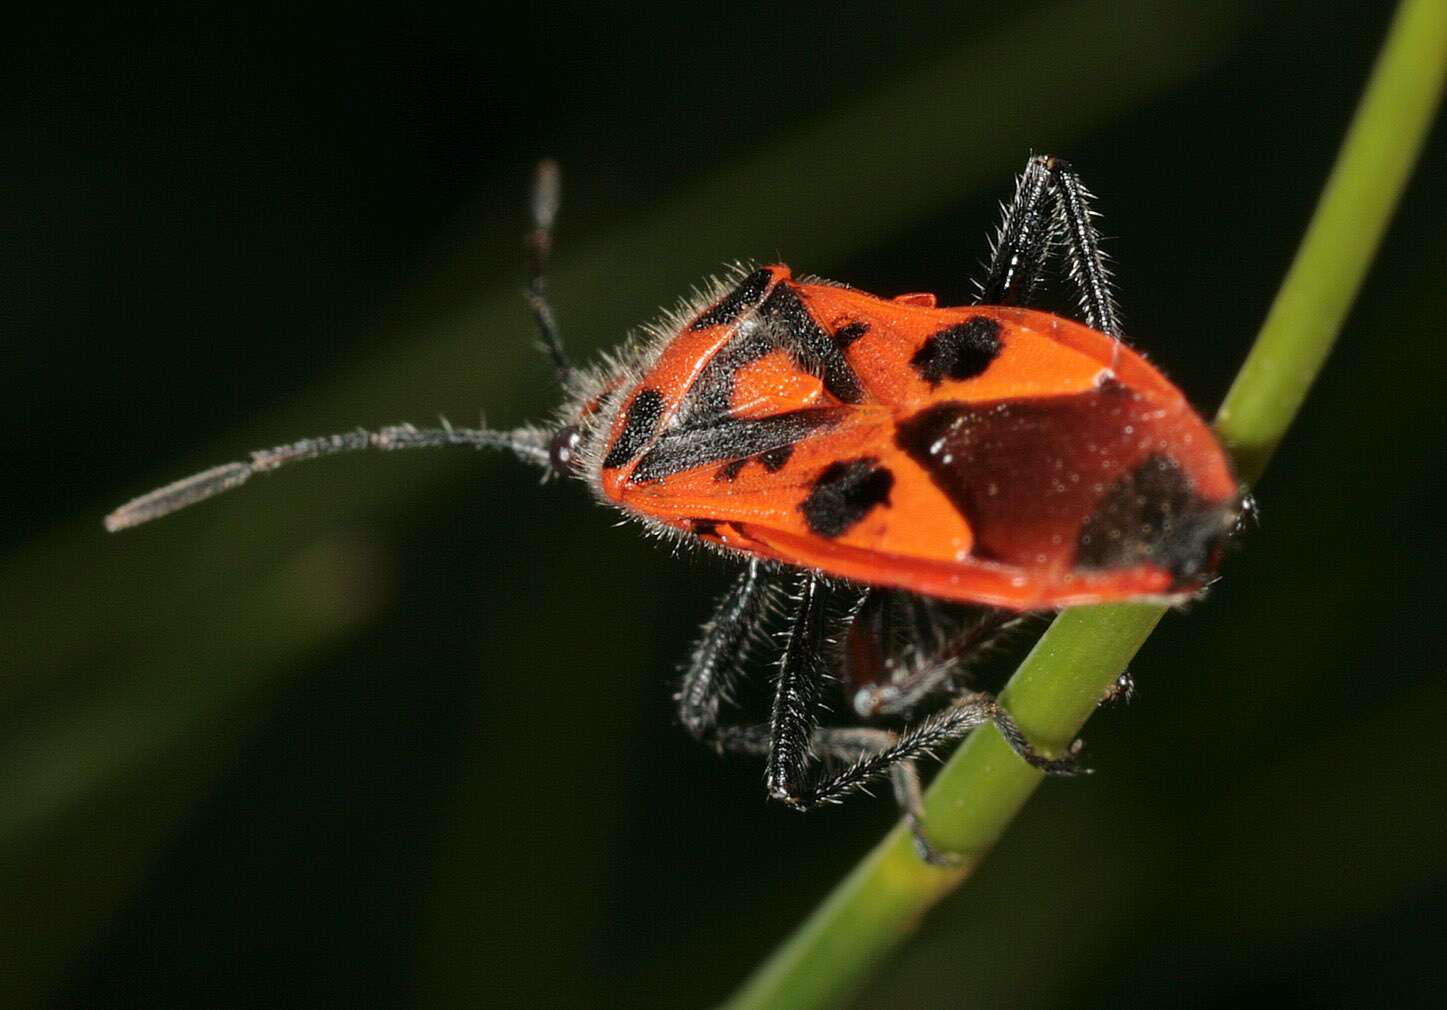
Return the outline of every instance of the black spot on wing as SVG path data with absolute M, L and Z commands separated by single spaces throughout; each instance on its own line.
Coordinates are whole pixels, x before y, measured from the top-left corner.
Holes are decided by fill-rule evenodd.
M 645 483 L 700 466 L 777 453 L 815 432 L 833 426 L 846 414 L 842 408 L 811 408 L 754 420 L 723 418 L 712 424 L 667 432 L 639 462 L 629 477 L 630 482 Z
M 759 315 L 771 329 L 775 343 L 786 351 L 799 366 L 820 379 L 828 392 L 842 402 L 852 404 L 862 402 L 864 394 L 860 381 L 846 360 L 840 346 L 815 320 L 799 297 L 788 284 L 777 284 L 759 308 Z
M 834 342 L 842 349 L 846 349 L 854 342 L 869 332 L 871 326 L 867 323 L 858 321 L 848 323 L 838 328 L 834 334 Z
M 961 323 L 944 328 L 927 338 L 909 362 L 923 380 L 936 387 L 944 378 L 963 380 L 975 377 L 986 371 L 1002 349 L 999 322 L 987 316 L 977 315 Z
M 799 507 L 811 531 L 817 535 L 832 539 L 841 535 L 858 523 L 874 508 L 887 503 L 895 476 L 874 457 L 863 457 L 857 459 L 832 463 L 816 480 L 808 496 Z
M 732 290 L 699 315 L 689 326 L 690 330 L 697 331 L 734 322 L 745 310 L 757 304 L 763 296 L 772 280 L 773 274 L 769 268 L 761 268 L 748 275 Z
M 637 393 L 628 406 L 623 428 L 603 461 L 603 467 L 609 469 L 621 467 L 635 458 L 642 450 L 657 428 L 662 415 L 663 397 L 657 389 L 645 388 Z
M 749 462 L 757 462 L 769 473 L 777 473 L 787 462 L 794 450 L 794 444 L 785 444 L 757 455 L 733 460 L 719 467 L 713 478 L 715 482 L 733 482 Z
M 1127 568 L 1150 562 L 1172 573 L 1179 588 L 1199 581 L 1210 569 L 1236 518 L 1234 504 L 1207 504 L 1197 496 L 1189 476 L 1175 459 L 1157 452 L 1117 479 L 1106 491 L 1082 525 L 1077 542 L 1075 560 L 1077 567 L 1092 569 Z
M 738 459 L 732 460 L 722 465 L 716 470 L 713 478 L 715 482 L 734 482 L 751 457 L 745 457 Z
M 768 473 L 777 473 L 787 463 L 793 452 L 794 444 L 786 444 L 759 454 L 758 459 Z

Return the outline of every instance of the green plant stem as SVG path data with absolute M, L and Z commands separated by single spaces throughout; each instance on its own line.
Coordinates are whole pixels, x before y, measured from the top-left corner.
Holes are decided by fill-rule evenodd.
M 1325 360 L 1371 262 L 1433 120 L 1447 72 L 1447 1 L 1403 0 L 1301 246 L 1258 337 L 1217 417 L 1217 428 L 1247 482 L 1258 478 L 1292 421 Z M 963 854 L 961 866 L 943 870 L 920 862 L 902 825 L 895 828 L 746 982 L 726 1005 L 737 1010 L 770 1007 L 802 1008 L 835 1005 L 881 964 L 890 950 L 913 932 L 926 911 L 963 882 L 992 847 L 1043 777 L 1016 757 L 992 727 L 974 733 L 943 768 L 926 797 L 929 830 L 936 845 Z M 1057 752 L 1071 741 L 1166 611 L 1155 604 L 1112 604 L 1067 610 L 1058 616 L 1002 692 L 1001 700 L 1039 747 Z

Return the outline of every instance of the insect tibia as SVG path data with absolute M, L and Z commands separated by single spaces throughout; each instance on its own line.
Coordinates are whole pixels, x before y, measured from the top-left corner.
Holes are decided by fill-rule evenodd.
M 547 435 L 529 428 L 506 432 L 456 428 L 420 429 L 408 424 L 387 427 L 374 432 L 363 430 L 302 440 L 286 445 L 252 452 L 248 461 L 220 465 L 180 480 L 136 498 L 109 514 L 103 521 L 107 530 L 113 532 L 139 525 L 241 485 L 254 475 L 296 462 L 365 449 L 392 450 L 456 446 L 507 449 L 525 461 L 546 467 L 549 461 Z

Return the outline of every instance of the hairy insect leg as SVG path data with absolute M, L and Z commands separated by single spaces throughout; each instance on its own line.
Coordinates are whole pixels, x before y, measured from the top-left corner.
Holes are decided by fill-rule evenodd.
M 958 865 L 958 855 L 934 847 L 924 829 L 923 791 L 916 762 L 906 756 L 896 760 L 888 768 L 893 794 L 911 834 L 914 846 L 923 861 L 938 866 Z M 828 727 L 814 730 L 812 745 L 815 753 L 844 762 L 858 762 L 894 747 L 900 740 L 899 734 L 886 729 L 863 727 Z M 757 725 L 745 727 L 724 727 L 719 730 L 720 746 L 732 751 L 761 755 L 769 754 L 769 727 Z
M 960 858 L 957 854 L 938 849 L 932 844 L 924 830 L 925 815 L 922 786 L 917 765 L 912 759 L 901 759 L 890 768 L 890 777 L 893 794 L 911 836 L 916 852 L 925 863 L 946 867 L 959 865 Z M 816 731 L 816 748 L 821 752 L 846 761 L 857 760 L 862 756 L 884 750 L 898 742 L 898 734 L 889 730 L 874 728 L 827 728 Z
M 1064 758 L 1051 758 L 1037 751 L 1009 715 L 990 694 L 978 693 L 960 697 L 949 707 L 905 729 L 893 743 L 875 752 L 862 755 L 849 767 L 817 783 L 791 801 L 794 805 L 803 808 L 836 801 L 887 773 L 898 763 L 930 755 L 938 748 L 961 737 L 982 724 L 993 723 L 1014 751 L 1031 766 L 1050 774 L 1071 775 L 1083 772 L 1076 758 L 1079 748 L 1078 741 Z
M 1017 183 L 1016 194 L 1007 205 L 980 294 L 981 304 L 1006 305 L 1029 305 L 1053 246 L 1062 244 L 1067 271 L 1078 292 L 1083 319 L 1091 328 L 1115 336 L 1120 336 L 1118 313 L 1110 288 L 1110 278 L 1093 220 L 1096 215 L 1090 205 L 1091 195 L 1068 162 L 1048 156 L 1031 157 Z
M 943 687 L 959 670 L 960 664 L 987 644 L 1001 631 L 1016 619 L 1016 615 L 1003 610 L 988 609 L 981 612 L 968 628 L 921 659 L 914 670 L 903 675 L 879 676 L 868 680 L 855 676 L 851 703 L 857 713 L 865 718 L 906 712 Z M 870 644 L 869 640 L 887 636 L 889 630 L 874 617 L 876 610 L 866 598 L 849 630 L 847 656 L 883 654 L 884 643 Z
M 699 638 L 675 699 L 678 703 L 680 719 L 693 736 L 706 742 L 717 743 L 718 714 L 721 703 L 728 699 L 735 678 L 747 658 L 759 627 L 768 613 L 774 581 L 761 562 L 751 561 L 723 598 Z
M 1036 751 L 1008 714 L 987 694 L 970 694 L 957 699 L 948 708 L 899 733 L 874 727 L 818 727 L 823 673 L 819 652 L 823 615 L 823 586 L 813 573 L 803 577 L 789 639 L 779 665 L 771 720 L 767 726 L 718 726 L 717 709 L 741 660 L 735 652 L 767 610 L 765 577 L 751 565 L 730 590 L 703 635 L 679 696 L 681 717 L 696 735 L 723 750 L 762 754 L 766 757 L 766 786 L 770 795 L 800 810 L 836 801 L 887 774 L 923 859 L 946 865 L 952 860 L 932 847 L 922 829 L 922 796 L 915 761 L 985 723 L 994 723 L 1011 747 L 1032 766 L 1055 775 L 1080 772 L 1073 750 L 1065 758 L 1050 758 Z M 978 625 L 946 647 L 961 649 L 1009 620 L 1005 615 L 987 615 Z M 811 782 L 810 766 L 819 755 L 851 762 L 844 769 Z M 865 637 L 882 635 L 885 623 L 869 621 L 867 615 L 886 613 L 888 608 L 867 598 L 861 609 L 872 629 Z M 864 652 L 882 657 L 883 648 L 871 649 L 866 641 Z
M 815 751 L 823 674 L 819 651 L 824 605 L 824 588 L 816 574 L 806 574 L 799 583 L 799 595 L 787 644 L 779 663 L 770 722 L 767 726 L 719 726 L 717 713 L 747 655 L 751 636 L 767 615 L 773 581 L 759 562 L 752 562 L 726 594 L 704 630 L 676 698 L 682 721 L 696 737 L 723 750 L 763 754 L 766 758 L 765 780 L 770 796 L 792 803 L 804 790 Z
M 1051 211 L 1050 172 L 1037 158 L 1031 158 L 1017 180 L 1015 195 L 1004 208 L 1002 221 L 992 246 L 990 263 L 980 289 L 980 303 L 988 305 L 1029 305 L 1041 277 L 1055 229 L 1055 220 Z
M 809 573 L 802 577 L 794 620 L 776 679 L 765 774 L 766 788 L 771 796 L 795 805 L 805 793 L 814 733 L 818 720 L 821 698 L 821 683 L 824 673 L 819 652 L 822 624 L 824 590 L 817 575 Z

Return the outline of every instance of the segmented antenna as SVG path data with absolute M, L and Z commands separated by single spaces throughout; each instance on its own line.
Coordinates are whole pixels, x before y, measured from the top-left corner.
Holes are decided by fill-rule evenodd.
M 552 231 L 561 202 L 561 173 L 557 162 L 551 159 L 543 159 L 536 165 L 531 201 L 532 228 L 527 237 L 528 284 L 527 295 L 543 348 L 552 359 L 562 379 L 566 380 L 573 370 L 563 346 L 555 317 L 547 298 L 546 272 L 552 244 Z
M 455 428 L 419 429 L 407 423 L 370 432 L 365 430 L 302 440 L 287 445 L 252 452 L 248 461 L 230 463 L 208 469 L 136 498 L 104 518 L 105 529 L 114 532 L 150 521 L 243 484 L 254 475 L 292 463 L 364 449 L 392 450 L 459 446 L 510 450 L 527 463 L 550 467 L 549 436 L 534 429 L 519 429 L 507 432 Z M 560 170 L 556 162 L 546 158 L 536 165 L 530 204 L 532 228 L 527 237 L 528 286 L 526 294 L 540 333 L 541 342 L 564 380 L 572 372 L 547 298 L 545 273 L 551 250 L 553 226 L 559 209 L 561 195 Z
M 254 475 L 294 463 L 342 453 L 371 449 L 386 451 L 457 446 L 510 450 L 524 461 L 545 467 L 550 464 L 546 435 L 528 428 L 505 432 L 457 428 L 419 429 L 409 424 L 385 427 L 373 433 L 365 430 L 302 440 L 286 445 L 252 452 L 248 461 L 220 465 L 175 482 L 134 499 L 106 516 L 105 528 L 113 533 L 160 517 L 243 484 Z

